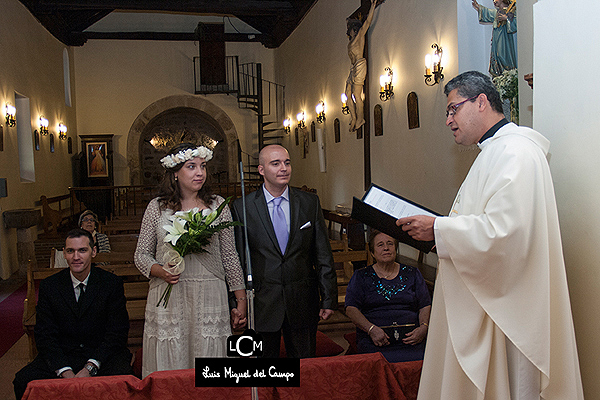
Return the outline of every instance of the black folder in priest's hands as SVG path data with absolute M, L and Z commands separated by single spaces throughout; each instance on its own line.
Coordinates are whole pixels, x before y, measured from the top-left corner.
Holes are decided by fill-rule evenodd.
M 421 241 L 411 238 L 401 227 L 396 225 L 396 221 L 401 217 L 421 214 L 428 215 L 441 216 L 437 213 L 407 199 L 391 192 L 376 185 L 372 184 L 361 200 L 354 196 L 351 217 L 371 227 L 389 235 L 410 246 L 426 253 L 429 253 L 435 245 L 435 241 Z M 398 208 L 411 208 L 415 210 L 411 211 L 404 211 L 398 216 L 388 213 L 391 212 L 398 212 Z M 377 202 L 378 209 L 373 204 L 373 198 L 378 198 Z M 381 210 L 386 208 L 387 212 Z

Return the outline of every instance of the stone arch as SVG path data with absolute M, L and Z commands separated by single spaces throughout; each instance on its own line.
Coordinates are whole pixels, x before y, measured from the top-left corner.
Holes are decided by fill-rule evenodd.
M 234 124 L 225 111 L 213 103 L 203 98 L 191 95 L 173 95 L 158 100 L 148 106 L 140 113 L 131 126 L 127 139 L 127 163 L 129 168 L 130 182 L 132 185 L 141 184 L 142 180 L 141 171 L 141 165 L 140 142 L 142 134 L 149 122 L 160 114 L 166 111 L 177 108 L 190 108 L 198 110 L 206 114 L 215 120 L 225 135 L 227 143 L 227 152 L 229 159 L 228 167 L 229 177 L 237 177 L 237 163 L 236 163 L 238 151 L 238 134 Z

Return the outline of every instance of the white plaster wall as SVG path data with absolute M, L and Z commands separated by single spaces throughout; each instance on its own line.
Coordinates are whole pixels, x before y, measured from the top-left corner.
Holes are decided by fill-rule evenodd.
M 600 167 L 600 138 L 598 134 L 600 123 L 600 101 L 598 97 L 599 85 L 595 79 L 581 79 L 592 75 L 581 74 L 592 70 L 587 67 L 600 64 L 600 56 L 589 44 L 599 42 L 600 34 L 596 16 L 600 14 L 600 4 L 593 0 L 573 0 L 566 6 L 563 0 L 540 0 L 533 6 L 534 26 L 534 64 L 533 126 L 551 141 L 551 167 L 554 181 L 560 219 L 564 251 L 585 395 L 587 399 L 600 399 L 600 383 L 597 378 L 600 374 L 598 335 L 600 324 L 597 312 L 600 307 L 600 251 L 597 245 L 600 241 L 600 227 L 598 171 Z
M 24 208 L 32 208 L 42 194 L 50 197 L 68 193 L 68 188 L 72 182 L 70 156 L 67 151 L 67 140 L 58 140 L 57 127 L 60 122 L 67 124 L 69 136 L 76 137 L 77 131 L 75 109 L 65 105 L 63 81 L 63 52 L 66 47 L 53 37 L 41 26 L 21 3 L 16 0 L 4 0 L 0 14 L 0 47 L 2 54 L 0 58 L 0 105 L 1 115 L 0 124 L 4 126 L 4 151 L 0 152 L 0 177 L 7 178 L 8 198 L 0 198 L 0 211 Z M 30 99 L 31 132 L 39 127 L 38 119 L 42 113 L 49 121 L 49 129 L 55 136 L 55 153 L 49 153 L 49 136 L 41 137 L 40 144 L 40 151 L 34 151 L 35 182 L 23 183 L 20 179 L 17 136 L 17 129 L 5 126 L 4 116 L 6 101 L 15 104 L 15 92 Z M 0 223 L 0 278 L 5 279 L 18 268 L 15 229 L 6 230 Z
M 492 25 L 479 23 L 478 18 L 478 13 L 472 6 L 471 1 L 463 0 L 457 0 L 458 49 L 460 58 L 459 63 L 459 73 L 472 70 L 480 71 L 487 74 L 488 72 L 491 47 L 491 41 Z M 483 6 L 490 8 L 494 8 L 492 0 L 479 0 L 478 2 Z
M 521 0 L 517 2 L 517 14 L 518 34 L 517 41 L 519 80 L 519 124 L 531 127 L 533 124 L 533 92 L 527 82 L 523 79 L 524 75 L 533 72 L 533 49 L 534 45 L 533 36 L 534 29 L 533 10 L 533 6 L 538 0 Z
M 370 84 L 368 88 L 371 103 L 370 113 L 376 104 L 382 104 L 384 136 L 375 137 L 371 126 L 371 150 L 372 182 L 378 184 L 441 213 L 447 213 L 457 190 L 478 151 L 465 151 L 455 144 L 450 131 L 445 125 L 446 98 L 443 92 L 443 84 L 458 74 L 456 0 L 408 0 L 404 1 L 388 1 L 377 8 L 369 34 L 369 52 Z M 364 193 L 363 156 L 363 140 L 356 140 L 356 133 L 348 133 L 349 116 L 341 114 L 340 95 L 344 89 L 350 66 L 347 50 L 346 19 L 359 5 L 359 1 L 320 0 L 312 9 L 301 24 L 276 52 L 276 68 L 278 80 L 286 85 L 287 114 L 294 118 L 299 111 L 306 110 L 308 124 L 315 119 L 314 107 L 321 98 L 327 104 L 327 119 L 324 125 L 326 141 L 327 173 L 320 172 L 316 142 L 310 142 L 307 158 L 302 160 L 302 147 L 295 145 L 293 130 L 284 143 L 290 151 L 294 168 L 292 183 L 296 185 L 306 184 L 317 189 L 324 208 L 332 209 L 338 204 L 351 204 L 352 196 L 361 197 Z M 444 49 L 444 80 L 441 85 L 429 87 L 424 84 L 424 59 L 435 41 Z M 394 71 L 394 98 L 382 103 L 379 99 L 379 77 L 389 65 Z M 408 130 L 406 97 L 410 91 L 415 91 L 419 99 L 420 128 Z M 340 118 L 341 143 L 334 143 L 334 118 Z
M 80 135 L 103 133 L 115 133 L 114 148 L 114 169 L 115 185 L 129 185 L 129 171 L 126 154 L 127 146 L 127 134 L 137 116 L 148 106 L 157 100 L 175 94 L 194 94 L 193 57 L 198 55 L 197 43 L 191 42 L 138 41 L 90 40 L 83 46 L 74 49 L 76 70 L 76 91 L 79 101 L 77 110 L 78 116 L 78 131 Z M 251 153 L 255 148 L 250 138 L 257 133 L 256 116 L 252 111 L 239 109 L 235 95 L 208 95 L 203 97 L 220 107 L 229 115 L 236 127 L 244 151 Z M 226 49 L 227 55 L 239 55 L 241 63 L 250 62 L 262 62 L 265 79 L 273 78 L 273 51 L 266 49 L 258 43 L 228 43 Z

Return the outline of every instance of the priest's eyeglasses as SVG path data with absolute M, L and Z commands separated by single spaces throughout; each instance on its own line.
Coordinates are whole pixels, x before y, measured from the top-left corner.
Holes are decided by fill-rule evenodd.
M 446 114 L 446 119 L 450 116 L 454 116 L 460 106 L 469 101 L 476 99 L 479 95 L 476 95 L 465 100 L 447 107 Z

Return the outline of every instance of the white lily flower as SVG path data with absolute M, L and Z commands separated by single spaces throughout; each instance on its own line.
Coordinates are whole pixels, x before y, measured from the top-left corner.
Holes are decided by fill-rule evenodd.
M 164 242 L 171 242 L 174 247 L 177 241 L 183 234 L 189 232 L 185 228 L 186 221 L 180 218 L 175 218 L 172 225 L 164 225 L 163 228 L 169 233 L 164 237 Z
M 179 211 L 175 213 L 174 213 L 172 218 L 179 218 L 189 222 L 190 221 L 192 221 L 193 215 L 197 213 L 199 210 L 198 206 L 188 211 Z

